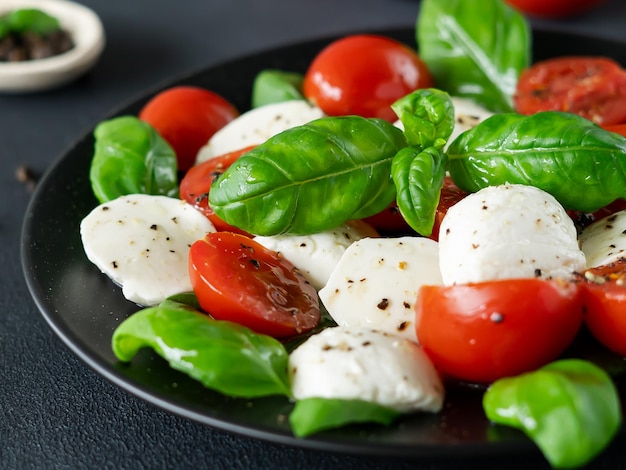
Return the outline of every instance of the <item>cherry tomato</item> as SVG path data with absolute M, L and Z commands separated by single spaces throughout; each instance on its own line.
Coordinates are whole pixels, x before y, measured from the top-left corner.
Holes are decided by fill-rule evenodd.
M 496 280 L 473 284 L 446 286 L 424 286 L 420 289 L 415 306 L 417 336 L 425 351 L 443 375 L 464 381 L 476 383 L 488 383 L 503 377 L 515 375 L 535 369 L 558 357 L 573 340 L 582 324 L 582 297 L 577 283 L 562 283 L 534 278 Z
M 431 76 L 425 64 L 414 50 L 403 44 L 392 39 L 375 35 L 352 35 L 335 41 L 322 50 L 311 63 L 305 75 L 303 90 L 305 96 L 320 107 L 327 115 L 359 115 L 365 117 L 377 117 L 393 122 L 398 118 L 389 105 L 415 89 L 431 87 L 433 83 Z
M 626 137 L 626 124 L 616 124 L 612 125 L 608 125 L 602 126 L 605 130 L 619 134 L 625 137 Z
M 309 284 L 294 266 L 275 252 L 267 249 L 250 238 L 240 234 L 229 232 L 215 232 L 192 244 L 189 254 L 190 275 L 194 291 L 202 308 L 216 319 L 232 321 L 243 325 L 259 333 L 279 338 L 290 337 L 310 330 L 318 324 L 320 317 L 319 302 L 315 288 Z
M 517 111 L 527 115 L 542 111 L 562 111 L 577 114 L 601 125 L 619 124 L 626 121 L 626 73 L 617 62 L 606 57 L 562 57 L 538 62 L 522 72 L 518 82 L 516 94 L 514 98 Z
M 180 198 L 191 204 L 198 210 L 204 214 L 213 224 L 218 231 L 230 231 L 243 234 L 248 235 L 245 231 L 231 225 L 221 219 L 212 209 L 208 204 L 208 197 L 211 186 L 215 179 L 225 171 L 237 158 L 251 150 L 255 146 L 251 146 L 245 148 L 212 158 L 190 168 L 182 179 L 179 187 Z
M 196 154 L 215 132 L 239 115 L 237 109 L 228 101 L 216 93 L 197 87 L 181 86 L 168 89 L 154 96 L 140 111 L 139 118 L 151 124 L 172 147 L 177 155 L 179 170 L 185 171 L 195 164 Z
M 377 214 L 363 219 L 375 228 L 380 234 L 415 234 L 415 231 L 411 228 L 402 215 L 395 201 L 385 209 Z M 439 203 L 436 210 L 435 219 L 433 230 L 429 237 L 438 242 L 439 227 L 448 209 L 468 194 L 458 188 L 449 176 L 445 176 L 441 192 Z
M 510 5 L 523 12 L 534 15 L 551 18 L 559 18 L 580 15 L 605 2 L 605 0 L 506 0 Z
M 444 179 L 444 183 L 441 191 L 439 203 L 435 215 L 435 221 L 432 232 L 429 238 L 438 241 L 440 227 L 441 223 L 449 208 L 465 197 L 467 193 L 461 190 L 453 181 L 451 177 L 447 176 Z
M 616 262 L 587 270 L 585 274 L 586 281 L 583 285 L 583 300 L 585 308 L 584 322 L 589 330 L 596 339 L 609 349 L 621 355 L 626 357 L 626 259 L 622 259 Z

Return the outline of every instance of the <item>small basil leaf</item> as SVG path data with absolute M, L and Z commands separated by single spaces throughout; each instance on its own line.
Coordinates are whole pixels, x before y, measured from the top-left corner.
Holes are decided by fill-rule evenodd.
M 392 157 L 407 144 L 402 132 L 390 123 L 379 119 L 368 119 L 356 116 L 320 118 L 307 124 L 289 129 L 273 137 L 241 157 L 214 182 L 209 193 L 210 204 L 217 215 L 230 224 L 255 235 L 272 235 L 288 232 L 298 234 L 314 233 L 333 228 L 348 220 L 370 216 L 386 208 L 395 199 L 395 189 L 390 174 Z
M 453 132 L 455 116 L 453 103 L 447 93 L 436 89 L 419 89 L 401 98 L 393 104 L 392 108 L 402 122 L 405 136 L 409 145 L 425 148 L 433 146 L 442 147 Z
M 392 175 L 396 188 L 397 194 L 396 199 L 399 210 L 407 222 L 415 231 L 424 236 L 429 236 L 433 229 L 436 211 L 439 201 L 441 190 L 446 172 L 447 157 L 440 148 L 431 147 L 421 150 L 417 147 L 408 147 L 401 150 L 394 159 L 392 165 Z
M 302 74 L 277 70 L 264 70 L 257 75 L 254 81 L 252 91 L 252 107 L 254 108 L 269 104 L 287 101 L 291 100 L 304 99 L 301 91 L 304 78 Z
M 530 64 L 530 29 L 524 17 L 501 0 L 468 1 L 464 0 L 422 0 L 417 22 L 416 33 L 421 58 L 425 61 L 438 86 L 453 95 L 469 97 L 491 110 L 499 112 L 509 112 L 513 110 L 512 99 L 520 72 Z
M 114 332 L 112 340 L 113 351 L 119 360 L 129 362 L 141 348 L 149 347 L 169 362 L 171 367 L 187 374 L 207 387 L 229 396 L 249 398 L 272 395 L 290 395 L 287 374 L 287 352 L 281 343 L 273 338 L 255 333 L 236 323 L 215 320 L 187 305 L 170 299 L 157 306 L 141 310 L 123 321 Z
M 41 10 L 33 8 L 25 8 L 11 11 L 6 17 L 10 30 L 16 33 L 21 34 L 28 32 L 36 33 L 43 36 L 60 29 L 60 23 L 57 19 Z
M 366 401 L 358 400 L 331 399 L 321 398 L 309 398 L 298 401 L 290 415 L 289 419 L 293 433 L 298 437 L 305 437 L 321 431 L 344 426 L 351 423 L 364 422 L 373 422 L 385 425 L 389 425 L 401 415 L 399 411 Z
M 589 362 L 577 359 L 562 359 L 533 372 L 510 378 L 504 378 L 493 383 L 483 397 L 483 406 L 488 419 L 496 423 L 514 427 L 522 430 L 536 443 L 552 466 L 556 468 L 571 468 L 584 465 L 605 448 L 619 429 L 622 417 L 619 397 L 615 386 L 606 372 Z
M 94 132 L 95 140 L 95 151 L 90 170 L 90 178 L 93 191 L 98 200 L 103 203 L 127 194 L 148 194 L 178 197 L 178 180 L 176 155 L 170 146 L 151 125 L 132 116 L 123 116 L 99 123 Z
M 449 145 L 447 152 L 449 159 L 448 169 L 455 183 L 462 189 L 473 192 L 490 185 L 509 183 L 535 186 L 551 194 L 567 209 L 592 212 L 626 195 L 626 139 L 620 135 L 608 132 L 589 121 L 573 114 L 549 111 L 526 116 L 511 113 L 494 115 L 458 137 Z

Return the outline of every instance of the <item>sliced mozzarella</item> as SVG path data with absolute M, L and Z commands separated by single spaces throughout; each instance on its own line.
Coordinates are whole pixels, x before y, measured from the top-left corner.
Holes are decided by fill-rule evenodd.
M 455 124 L 451 135 L 448 140 L 448 144 L 454 140 L 462 133 L 476 126 L 481 122 L 494 114 L 471 99 L 459 97 L 451 97 L 455 112 Z M 403 129 L 403 123 L 399 120 L 393 124 L 398 128 Z
M 129 300 L 145 306 L 155 305 L 171 295 L 192 290 L 188 269 L 188 252 L 192 243 L 215 230 L 213 225 L 207 218 L 185 201 L 167 197 L 141 194 L 120 197 L 97 207 L 81 221 L 80 231 L 84 249 L 89 260 L 116 283 L 122 286 L 123 295 Z
M 304 100 L 293 100 L 284 102 L 275 103 L 255 108 L 242 114 L 219 130 L 212 136 L 207 144 L 200 149 L 196 158 L 196 163 L 253 145 L 261 144 L 271 137 L 289 128 L 305 124 L 313 120 L 324 116 L 323 110 Z
M 576 229 L 572 220 L 553 196 L 535 187 L 522 185 L 501 185 L 488 187 L 466 197 L 450 208 L 442 222 L 439 234 L 440 264 L 443 280 L 446 285 L 467 283 L 498 279 L 528 277 L 555 278 L 568 278 L 585 267 L 585 255 L 579 248 Z
M 425 411 L 437 412 L 442 408 L 444 391 L 440 378 L 422 348 L 412 341 L 382 332 L 366 329 L 339 327 L 333 327 L 311 337 L 291 353 L 289 360 L 289 372 L 294 399 L 302 399 L 316 397 L 334 399 L 359 399 L 392 408 L 402 412 Z
M 438 285 L 442 283 L 439 267 L 438 252 L 438 244 L 431 239 L 416 237 L 402 237 L 398 238 L 366 238 L 353 243 L 344 253 L 324 288 L 318 293 L 325 307 L 337 324 L 353 328 L 365 327 L 392 333 L 416 341 L 414 305 L 420 286 L 425 284 Z
M 597 221 L 585 228 L 582 232 L 579 238 L 582 250 L 585 254 L 587 259 L 587 267 L 596 267 L 614 262 L 622 258 L 626 257 L 626 211 L 620 211 Z
M 326 284 L 332 271 L 347 248 L 355 241 L 367 237 L 377 237 L 378 233 L 368 224 L 362 221 L 349 221 L 334 229 L 310 235 L 280 235 L 267 237 L 259 236 L 253 238 L 267 248 L 277 252 L 299 269 L 305 278 L 318 290 Z

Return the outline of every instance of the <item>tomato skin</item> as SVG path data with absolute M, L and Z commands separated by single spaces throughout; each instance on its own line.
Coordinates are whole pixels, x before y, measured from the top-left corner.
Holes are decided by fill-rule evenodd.
M 605 2 L 605 0 L 506 0 L 507 3 L 519 10 L 528 14 L 551 18 L 560 18 L 578 15 L 584 13 Z
M 240 229 L 229 224 L 219 217 L 208 204 L 208 197 L 211 186 L 215 179 L 220 175 L 235 161 L 242 155 L 251 150 L 255 146 L 250 146 L 242 149 L 212 158 L 190 168 L 181 180 L 179 189 L 180 199 L 187 201 L 206 216 L 213 224 L 218 231 L 229 231 L 247 235 L 248 233 Z
M 315 288 L 309 284 L 290 262 L 246 236 L 230 232 L 214 232 L 192 244 L 189 254 L 189 269 L 193 289 L 202 308 L 216 319 L 232 321 L 243 325 L 261 334 L 265 334 L 278 338 L 287 338 L 310 330 L 316 326 L 320 319 L 319 302 Z
M 351 35 L 335 41 L 322 50 L 314 59 L 306 72 L 303 85 L 303 91 L 306 98 L 313 102 L 329 115 L 359 115 L 365 117 L 378 117 L 393 123 L 398 117 L 390 107 L 393 102 L 418 88 L 425 88 L 433 86 L 433 80 L 426 66 L 417 53 L 405 45 L 390 38 L 374 35 Z
M 528 115 L 541 111 L 562 111 L 577 114 L 603 126 L 626 122 L 626 73 L 617 62 L 607 58 L 579 56 L 581 57 L 561 57 L 538 62 L 528 68 L 520 75 L 514 100 L 516 109 L 519 113 Z
M 428 237 L 438 242 L 441 223 L 446 214 L 448 209 L 465 197 L 469 193 L 467 193 L 456 186 L 451 177 L 445 175 L 437 209 L 435 215 L 435 219 L 432 234 Z
M 586 271 L 587 282 L 582 285 L 585 311 L 584 322 L 591 334 L 602 344 L 612 351 L 626 357 L 626 260 L 622 259 L 616 262 L 590 269 Z
M 579 287 L 574 283 L 567 284 L 532 278 L 497 280 L 473 284 L 446 286 L 424 286 L 420 289 L 415 307 L 417 336 L 425 351 L 444 376 L 472 383 L 488 383 L 503 377 L 516 375 L 539 367 L 557 358 L 573 340 L 582 324 L 582 301 Z
M 144 105 L 139 114 L 140 119 L 151 124 L 172 147 L 177 155 L 179 170 L 186 171 L 194 165 L 197 153 L 215 132 L 239 115 L 238 110 L 228 100 L 213 92 L 199 87 L 183 86 L 178 86 L 160 92 Z

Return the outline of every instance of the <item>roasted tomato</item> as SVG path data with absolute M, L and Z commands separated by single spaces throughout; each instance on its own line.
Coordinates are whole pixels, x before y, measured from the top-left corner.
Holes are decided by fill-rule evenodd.
M 510 5 L 523 12 L 533 15 L 551 18 L 560 18 L 573 16 L 582 14 L 605 2 L 605 0 L 506 0 Z
M 227 100 L 214 92 L 202 88 L 186 86 L 181 86 L 168 89 L 154 96 L 140 111 L 139 118 L 151 124 L 159 133 L 173 148 L 177 156 L 179 170 L 185 171 L 195 164 L 196 156 L 199 150 L 215 132 L 240 114 L 237 109 Z
M 398 118 L 389 105 L 415 89 L 431 87 L 433 84 L 431 76 L 425 64 L 414 50 L 403 44 L 387 37 L 372 35 L 352 35 L 335 41 L 322 50 L 313 61 L 305 75 L 303 86 L 304 95 L 318 106 L 328 115 L 359 115 L 365 117 L 377 117 L 393 122 Z
M 626 259 L 620 259 L 619 261 L 602 266 L 589 269 L 585 273 L 586 281 L 583 285 L 583 301 L 585 309 L 584 321 L 589 330 L 595 338 L 609 349 L 621 355 L 626 357 Z
M 617 62 L 607 58 L 597 57 L 561 57 L 538 62 L 527 69 L 520 76 L 515 97 L 515 106 L 518 112 L 529 115 L 541 111 L 562 111 L 577 114 L 601 125 L 610 125 L 626 122 L 626 73 Z
M 246 232 L 225 222 L 218 216 L 214 212 L 208 204 L 208 197 L 212 183 L 238 158 L 255 147 L 251 146 L 216 157 L 210 159 L 192 167 L 181 180 L 179 192 L 180 198 L 191 204 L 198 210 L 204 214 L 213 224 L 218 231 L 231 231 L 247 235 Z
M 446 286 L 424 286 L 420 289 L 416 303 L 416 330 L 418 339 L 435 365 L 444 376 L 474 383 L 488 383 L 503 377 L 516 375 L 539 367 L 557 358 L 574 339 L 582 323 L 582 297 L 577 283 L 564 283 L 533 278 L 498 280 L 473 284 Z
M 287 338 L 309 331 L 317 325 L 320 319 L 319 301 L 316 291 L 290 262 L 246 236 L 230 232 L 215 232 L 192 244 L 189 254 L 190 275 L 194 291 L 202 308 L 216 319 L 232 321 L 243 325 L 259 333 L 279 338 Z

